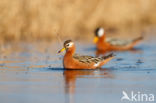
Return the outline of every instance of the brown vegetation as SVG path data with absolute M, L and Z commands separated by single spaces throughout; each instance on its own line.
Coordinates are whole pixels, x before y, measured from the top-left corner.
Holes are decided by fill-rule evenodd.
M 42 39 L 46 40 L 50 40 L 56 37 L 57 34 L 60 34 L 62 38 L 65 37 L 69 37 L 76 38 L 81 36 L 83 37 L 87 37 L 92 34 L 94 29 L 98 26 L 104 26 L 108 32 L 117 31 L 120 33 L 123 31 L 127 31 L 140 30 L 144 29 L 146 26 L 156 24 L 156 0 L 91 0 L 35 0 L 1 0 L 0 3 L 0 40 L 4 41 L 17 40 L 38 40 Z

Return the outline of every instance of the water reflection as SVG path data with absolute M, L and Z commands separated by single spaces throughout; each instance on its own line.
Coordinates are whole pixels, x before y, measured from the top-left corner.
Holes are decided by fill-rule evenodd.
M 32 43 L 26 42 L 15 43 L 17 42 L 9 43 L 2 46 L 0 46 L 0 54 L 1 52 L 0 59 L 0 70 L 11 71 L 22 71 L 20 70 L 28 71 L 29 69 L 36 68 L 44 68 L 48 67 L 52 65 L 54 67 L 58 66 L 60 63 L 56 61 L 59 61 L 59 59 L 56 54 L 56 51 L 55 51 L 57 47 L 53 46 L 54 44 L 51 42 L 30 42 Z M 56 62 L 58 63 L 55 63 Z
M 76 91 L 75 92 L 76 84 L 77 79 L 84 78 L 89 78 L 87 79 L 91 78 L 93 79 L 102 78 L 114 78 L 114 75 L 112 74 L 110 69 L 105 69 L 99 68 L 101 69 L 93 70 L 65 70 L 63 74 L 64 74 L 65 85 L 64 89 L 65 89 L 66 98 L 65 96 L 66 102 L 67 103 L 74 103 L 74 95 Z
M 31 103 L 35 102 L 40 103 L 46 102 L 47 103 L 61 103 L 65 101 L 67 103 L 81 102 L 90 103 L 91 100 L 94 103 L 104 102 L 111 103 L 115 103 L 121 93 L 120 89 L 126 88 L 130 90 L 130 91 L 141 87 L 147 90 L 153 91 L 156 87 L 154 83 L 155 83 L 155 64 L 156 60 L 155 56 L 156 54 L 155 45 L 151 43 L 144 46 L 138 46 L 142 49 L 133 49 L 129 51 L 123 52 L 116 52 L 116 58 L 103 67 L 109 67 L 109 69 L 87 70 L 64 70 L 62 63 L 63 55 L 65 54 L 58 55 L 57 52 L 60 47 L 57 43 L 39 43 L 16 43 L 5 46 L 2 48 L 0 48 L 0 96 L 0 101 L 4 103 L 9 103 L 13 101 L 13 103 L 17 103 L 23 101 Z M 92 44 L 87 44 L 78 46 L 77 53 L 90 55 L 95 57 L 95 49 Z M 85 50 L 82 48 L 92 48 Z M 100 54 L 104 53 L 105 54 L 102 50 Z M 64 76 L 61 75 L 64 71 Z M 114 95 L 112 91 L 116 93 Z M 80 100 L 81 97 L 85 97 Z M 112 100 L 106 100 L 107 98 Z M 88 97 L 90 99 L 88 102 Z

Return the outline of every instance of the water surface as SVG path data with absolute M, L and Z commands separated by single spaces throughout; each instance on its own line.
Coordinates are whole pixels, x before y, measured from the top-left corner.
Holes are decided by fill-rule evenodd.
M 122 91 L 126 91 L 128 94 L 132 91 L 136 92 L 147 93 L 147 94 L 151 93 L 156 95 L 156 50 L 154 41 L 145 41 L 141 44 L 136 46 L 136 49 L 124 52 L 115 52 L 116 58 L 104 66 L 100 69 L 94 70 L 64 70 L 62 64 L 63 54 L 59 55 L 58 56 L 57 51 L 62 47 L 56 43 L 20 43 L 16 43 L 8 44 L 2 47 L 0 53 L 1 53 L 0 58 L 0 103 L 122 103 L 121 99 L 122 95 Z M 76 42 L 77 52 L 81 54 L 85 54 L 95 56 L 95 46 L 92 44 Z

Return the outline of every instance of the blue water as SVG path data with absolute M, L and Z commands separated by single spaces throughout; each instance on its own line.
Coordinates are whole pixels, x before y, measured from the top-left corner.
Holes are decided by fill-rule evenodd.
M 144 41 L 144 42 L 136 46 L 134 50 L 122 52 L 115 52 L 116 56 L 112 61 L 102 67 L 102 69 L 92 70 L 64 70 L 62 64 L 63 54 L 59 55 L 58 56 L 57 52 L 61 47 L 60 45 L 52 43 L 31 43 L 9 44 L 3 47 L 0 52 L 1 53 L 0 58 L 0 103 L 124 103 L 129 102 L 126 100 L 121 102 L 122 92 L 123 90 L 129 94 L 133 91 L 136 93 L 141 92 L 139 93 L 154 94 L 156 97 L 156 50 L 154 41 Z M 95 56 L 95 45 L 86 43 L 82 45 L 81 43 L 77 43 L 77 52 L 81 54 L 85 54 Z M 149 103 L 145 101 L 141 103 Z

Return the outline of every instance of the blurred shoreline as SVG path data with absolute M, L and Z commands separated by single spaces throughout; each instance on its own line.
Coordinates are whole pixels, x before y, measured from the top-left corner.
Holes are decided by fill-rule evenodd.
M 70 0 L 66 1 L 62 0 L 45 0 L 47 1 L 41 0 L 15 0 L 13 1 L 7 0 L 3 1 L 0 1 L 0 40 L 1 42 L 20 41 L 41 41 L 39 40 L 47 41 L 56 40 L 59 33 L 60 38 L 81 39 L 91 39 L 94 35 L 94 31 L 98 26 L 104 27 L 108 35 L 109 34 L 115 35 L 122 37 L 129 37 L 129 35 L 134 37 L 139 35 L 143 32 L 147 32 L 151 30 L 150 28 L 156 27 L 156 0 L 150 0 L 147 1 L 143 0 L 133 0 L 135 1 L 127 0 L 97 0 L 93 1 L 85 0 L 87 1 L 82 0 L 76 1 Z

